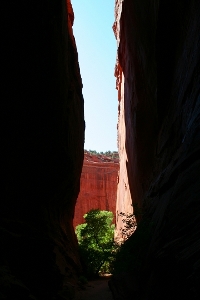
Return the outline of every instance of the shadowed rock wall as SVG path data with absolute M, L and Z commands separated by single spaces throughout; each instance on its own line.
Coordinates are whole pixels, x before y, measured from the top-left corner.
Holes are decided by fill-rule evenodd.
M 112 159 L 103 155 L 93 155 L 85 152 L 83 166 L 80 183 L 80 191 L 75 208 L 74 223 L 74 227 L 85 222 L 83 215 L 92 209 L 96 209 L 112 211 L 115 216 L 116 208 L 117 184 L 119 165 L 118 159 Z
M 2 128 L 3 134 L 1 141 L 2 149 L 2 179 L 0 213 L 1 244 L 0 249 L 0 269 L 2 282 L 1 297 L 6 296 L 10 299 L 30 299 L 30 294 L 39 299 L 55 299 L 59 289 L 62 289 L 63 282 L 72 281 L 81 270 L 77 252 L 77 243 L 72 224 L 75 203 L 79 192 L 80 184 L 80 177 L 84 153 L 83 147 L 84 141 L 84 124 L 82 86 L 75 43 L 72 32 L 73 14 L 70 1 L 59 0 L 37 1 L 7 1 L 3 6 L 3 32 L 1 38 L 2 47 L 1 58 L 2 86 L 1 109 L 3 124 Z
M 118 109 L 118 144 L 120 160 L 120 172 L 118 190 L 118 195 L 122 194 L 121 190 L 128 195 L 124 203 L 124 211 L 132 211 L 130 203 L 141 205 L 144 193 L 150 182 L 153 163 L 156 132 L 157 116 L 156 90 L 157 78 L 155 55 L 156 18 L 157 8 L 157 4 L 152 1 L 148 5 L 143 3 L 138 4 L 138 1 L 127 1 L 117 0 L 116 5 L 115 14 L 116 20 L 113 27 L 118 44 L 118 52 L 115 73 L 117 84 L 119 104 Z M 118 196 L 117 202 L 117 210 L 121 203 L 121 197 Z
M 145 214 L 136 231 L 127 244 L 130 248 L 131 260 L 138 256 L 138 265 L 130 265 L 129 271 L 132 275 L 131 284 L 124 282 L 123 292 L 120 299 L 130 299 L 130 295 L 136 299 L 181 299 L 185 297 L 197 300 L 200 296 L 199 284 L 200 276 L 199 260 L 200 254 L 200 232 L 199 228 L 200 220 L 200 204 L 199 200 L 200 190 L 200 47 L 200 2 L 196 0 L 188 1 L 146 1 L 118 0 L 116 4 L 116 21 L 114 25 L 114 29 L 118 42 L 118 58 L 116 68 L 117 85 L 119 93 L 119 122 L 118 126 L 120 163 L 122 160 L 125 175 L 120 175 L 119 181 L 128 180 L 132 202 L 145 207 Z M 145 225 L 151 227 L 149 240 L 143 249 L 142 239 L 145 234 Z M 116 287 L 123 283 L 123 279 L 116 279 Z M 136 239 L 137 247 L 133 247 Z

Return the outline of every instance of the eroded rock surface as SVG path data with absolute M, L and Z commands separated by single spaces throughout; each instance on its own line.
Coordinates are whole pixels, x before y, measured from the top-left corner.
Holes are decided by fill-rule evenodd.
M 119 163 L 118 159 L 113 159 L 107 156 L 103 155 L 96 155 L 85 152 L 82 172 L 81 176 L 80 191 L 75 208 L 74 222 L 74 226 L 84 223 L 83 215 L 92 209 L 96 209 L 112 211 L 115 216 L 116 208 L 117 186 Z
M 1 67 L 3 77 L 1 82 L 3 95 L 1 101 L 3 106 L 1 110 L 3 123 L 2 129 L 3 133 L 1 141 L 3 151 L 1 157 L 3 161 L 1 165 L 3 177 L 1 192 L 0 215 L 0 230 L 1 234 L 0 259 L 1 286 L 0 299 L 57 299 L 59 290 L 65 285 L 65 293 L 72 292 L 68 282 L 72 283 L 81 269 L 77 253 L 77 243 L 72 224 L 74 209 L 80 186 L 80 176 L 83 162 L 84 124 L 82 86 L 78 63 L 78 58 L 72 30 L 73 12 L 69 1 L 55 0 L 37 1 L 8 1 L 4 3 L 2 12 L 3 30 L 1 41 L 2 49 L 1 56 L 3 60 Z
M 119 175 L 117 210 L 130 209 L 132 203 L 145 207 L 145 214 L 133 236 L 125 243 L 128 247 L 127 257 L 123 257 L 123 262 L 131 257 L 124 277 L 116 279 L 113 290 L 117 291 L 116 298 L 127 299 L 166 300 L 187 298 L 192 300 L 200 298 L 199 282 L 200 278 L 200 204 L 199 200 L 200 190 L 200 20 L 200 0 L 181 1 L 150 0 L 116 0 L 116 21 L 113 28 L 118 42 L 118 55 L 116 67 L 117 86 L 119 93 L 119 113 L 118 136 L 121 165 Z M 22 2 L 16 1 L 4 2 L 2 12 L 3 31 L 1 36 L 2 80 L 1 114 L 2 125 L 2 181 L 0 211 L 0 230 L 1 236 L 0 255 L 1 299 L 52 299 L 73 298 L 73 280 L 81 269 L 77 254 L 77 243 L 72 224 L 74 209 L 80 186 L 80 178 L 83 160 L 84 125 L 82 87 L 77 54 L 72 28 L 73 20 L 73 11 L 69 0 L 37 0 Z M 128 289 L 127 284 L 126 275 L 129 279 Z
M 117 85 L 119 93 L 119 117 L 118 132 L 120 164 L 119 188 L 125 189 L 125 184 L 127 180 L 132 202 L 146 207 L 146 212 L 139 226 L 128 245 L 133 260 L 138 255 L 138 267 L 130 264 L 133 280 L 136 276 L 139 283 L 137 291 L 132 290 L 133 299 L 181 299 L 185 297 L 192 299 L 198 299 L 200 295 L 199 285 L 200 275 L 199 259 L 200 255 L 200 204 L 199 200 L 200 190 L 200 60 L 200 2 L 196 0 L 190 1 L 176 1 L 116 0 L 116 22 L 114 26 L 115 34 L 118 40 L 118 56 L 116 68 Z M 145 233 L 143 224 L 151 224 L 151 230 L 150 238 L 143 253 L 142 239 Z M 130 299 L 125 290 L 121 299 Z M 131 246 L 138 236 L 137 247 Z M 120 203 L 119 197 L 117 203 L 117 210 Z M 130 197 L 125 203 L 130 204 Z

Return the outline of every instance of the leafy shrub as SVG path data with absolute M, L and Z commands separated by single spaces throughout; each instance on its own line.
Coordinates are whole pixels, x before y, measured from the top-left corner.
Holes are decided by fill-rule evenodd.
M 112 266 L 116 252 L 116 246 L 114 242 L 114 224 L 112 224 L 113 218 L 113 213 L 109 211 L 102 211 L 98 209 L 93 209 L 84 215 L 85 223 L 78 225 L 75 230 L 78 239 L 80 254 L 81 258 L 85 267 L 86 275 L 90 277 L 97 276 L 99 272 L 111 272 Z
M 84 149 L 85 153 L 89 153 L 93 155 L 96 155 L 101 156 L 101 155 L 109 157 L 113 159 L 119 159 L 119 155 L 117 151 L 112 151 L 98 152 L 95 150 L 94 150 L 88 149 L 90 150 L 85 150 Z

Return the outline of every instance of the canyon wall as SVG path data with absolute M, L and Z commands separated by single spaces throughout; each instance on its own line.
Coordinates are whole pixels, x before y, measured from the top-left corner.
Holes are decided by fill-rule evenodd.
M 126 213 L 132 213 L 134 204 L 141 206 L 144 193 L 149 185 L 152 170 L 157 119 L 156 114 L 156 76 L 155 47 L 154 43 L 155 37 L 155 24 L 154 15 L 157 11 L 147 12 L 145 7 L 137 8 L 143 10 L 139 15 L 134 6 L 138 6 L 137 1 L 132 3 L 126 1 L 118 0 L 115 6 L 115 22 L 113 26 L 114 33 L 116 37 L 118 46 L 117 59 L 115 68 L 116 84 L 118 91 L 118 145 L 120 160 L 120 171 L 117 202 L 117 211 L 123 210 Z M 122 225 L 120 218 L 117 227 L 117 232 Z M 125 13 L 125 7 L 131 10 Z M 153 32 L 149 34 L 148 30 Z M 144 31 L 147 27 L 147 32 Z M 126 22 L 129 22 L 127 26 Z
M 119 163 L 118 159 L 113 159 L 107 156 L 103 155 L 95 155 L 85 151 L 83 166 L 80 183 L 80 191 L 75 208 L 74 223 L 74 227 L 80 224 L 84 223 L 83 215 L 92 209 L 96 209 L 112 211 L 115 216 L 116 208 L 117 186 Z
M 64 291 L 66 298 L 71 292 L 71 285 L 81 271 L 81 267 L 77 253 L 77 242 L 73 228 L 73 217 L 75 204 L 80 188 L 80 178 L 84 154 L 84 121 L 82 85 L 79 69 L 77 52 L 72 30 L 73 18 L 73 11 L 69 0 L 38 0 L 34 1 L 7 1 L 3 3 L 2 16 L 3 31 L 1 37 L 2 49 L 1 56 L 2 62 L 1 67 L 2 77 L 1 118 L 3 122 L 1 143 L 2 147 L 1 158 L 2 181 L 0 211 L 0 232 L 1 236 L 0 257 L 0 272 L 1 284 L 0 299 L 61 299 Z
M 200 189 L 200 74 L 200 2 L 196 0 L 189 1 L 129 0 L 116 0 L 116 21 L 113 27 L 118 43 L 118 54 L 115 74 L 117 78 L 117 86 L 119 94 L 119 114 L 118 133 L 120 164 L 119 189 L 124 189 L 125 183 L 130 192 L 132 203 L 143 207 L 144 214 L 136 231 L 124 246 L 129 248 L 129 276 L 116 277 L 112 282 L 114 291 L 121 293 L 121 299 L 166 299 L 181 299 L 185 296 L 189 299 L 198 299 L 200 295 L 199 283 L 200 275 L 199 259 L 200 255 L 200 232 L 199 228 L 200 220 L 200 204 L 199 199 Z M 130 208 L 130 197 L 127 197 L 126 206 Z M 118 197 L 116 210 L 122 205 Z M 130 264 L 134 261 L 137 256 L 137 262 Z
M 127 299 L 166 300 L 187 298 L 192 300 L 200 298 L 199 282 L 200 278 L 200 201 L 200 53 L 200 0 L 133 0 L 116 0 L 116 21 L 113 27 L 118 43 L 118 54 L 116 68 L 117 86 L 119 94 L 119 111 L 118 140 L 120 156 L 120 164 L 117 205 L 116 210 L 132 211 L 133 204 L 143 207 L 143 218 L 137 216 L 139 225 L 134 234 L 122 247 L 122 266 L 127 268 L 123 274 L 114 276 L 110 284 L 116 299 Z M 2 172 L 0 212 L 0 277 L 1 283 L 0 298 L 5 299 L 71 299 L 76 278 L 81 274 L 81 267 L 77 253 L 77 243 L 73 228 L 74 209 L 80 186 L 80 179 L 84 155 L 84 123 L 82 85 L 78 63 L 78 58 L 72 29 L 73 21 L 73 11 L 69 0 L 39 0 L 23 2 L 18 1 L 8 1 L 2 4 L 2 19 L 3 29 L 1 39 L 2 96 L 1 101 L 2 139 L 1 168 Z M 106 177 L 106 170 L 102 169 L 102 175 Z M 102 192 L 101 197 L 106 201 L 106 196 Z M 107 181 L 99 181 L 100 185 Z

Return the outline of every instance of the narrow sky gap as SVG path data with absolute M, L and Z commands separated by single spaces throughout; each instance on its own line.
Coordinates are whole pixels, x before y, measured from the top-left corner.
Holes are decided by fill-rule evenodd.
M 75 16 L 73 29 L 78 51 L 79 61 L 83 86 L 83 94 L 85 102 L 85 119 L 86 123 L 85 144 L 84 148 L 88 150 L 105 151 L 109 150 L 113 151 L 117 151 L 117 118 L 118 114 L 117 109 L 117 92 L 115 88 L 115 84 L 114 69 L 116 57 L 116 41 L 113 32 L 112 27 L 114 20 L 114 0 L 71 0 Z

